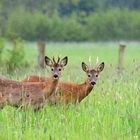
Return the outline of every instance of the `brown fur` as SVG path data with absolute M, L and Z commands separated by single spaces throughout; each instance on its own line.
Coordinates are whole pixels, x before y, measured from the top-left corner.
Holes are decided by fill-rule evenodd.
M 49 101 L 49 103 L 53 104 L 64 103 L 80 103 L 85 97 L 89 95 L 89 94 L 93 88 L 89 82 L 87 81 L 81 84 L 66 82 L 59 82 L 58 86 L 57 87 L 56 92 L 50 96 Z
M 47 98 L 49 103 L 51 104 L 64 103 L 78 103 L 82 101 L 85 97 L 89 95 L 89 94 L 93 88 L 94 81 L 96 85 L 97 78 L 99 74 L 104 68 L 104 62 L 101 63 L 97 68 L 98 69 L 89 69 L 89 68 L 83 61 L 82 65 L 82 69 L 87 73 L 88 77 L 88 78 L 84 83 L 80 84 L 69 82 L 59 82 L 56 89 L 53 93 L 49 98 Z M 44 77 L 32 76 L 25 82 L 38 82 L 40 80 L 42 83 L 46 81 L 47 79 Z
M 0 106 L 2 107 L 7 104 L 7 105 L 20 106 L 20 105 L 27 106 L 31 105 L 32 106 L 35 108 L 39 108 L 45 103 L 45 99 L 47 98 L 53 93 L 58 82 L 58 80 L 55 80 L 49 77 L 47 82 L 40 83 L 42 82 L 31 83 L 33 82 L 27 83 L 25 83 L 17 81 L 5 79 L 0 79 Z M 48 83 L 49 81 L 49 85 Z
M 64 57 L 60 62 L 60 57 L 58 57 L 57 63 L 54 58 L 53 56 L 52 60 L 46 56 L 45 57 L 45 61 L 46 65 L 50 67 L 52 70 L 52 76 L 47 78 L 44 80 L 42 80 L 36 76 L 27 77 L 25 80 L 21 81 L 22 82 L 6 79 L 0 79 L 0 106 L 2 107 L 7 104 L 9 105 L 18 106 L 22 105 L 25 106 L 32 106 L 36 109 L 41 108 L 39 107 L 43 106 L 46 101 L 46 100 L 54 92 L 57 86 L 60 74 L 61 74 L 60 69 L 67 65 L 68 58 L 66 57 Z M 35 78 L 37 78 L 37 82 L 32 82 L 34 79 Z M 30 82 L 27 82 L 29 80 Z
M 69 82 L 59 82 L 55 92 L 48 98 L 47 98 L 49 103 L 51 104 L 64 103 L 75 103 L 80 102 L 90 93 L 93 88 L 93 85 L 92 87 L 88 80 L 87 79 L 84 83 L 80 84 Z M 31 78 L 25 81 L 28 82 L 38 82 L 38 80 L 41 80 L 42 83 L 48 79 L 44 77 L 31 76 L 33 77 L 29 77 Z

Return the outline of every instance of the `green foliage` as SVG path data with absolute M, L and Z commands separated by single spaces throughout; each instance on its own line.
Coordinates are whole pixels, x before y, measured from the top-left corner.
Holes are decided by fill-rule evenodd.
M 52 40 L 59 41 L 63 41 L 64 39 L 64 28 L 65 28 L 63 20 L 58 14 L 59 13 L 55 13 L 55 14 L 51 16 L 50 21 L 50 32 L 47 32 L 48 35 L 47 36 L 48 39 L 54 41 Z
M 14 39 L 12 49 L 9 49 L 8 52 L 8 59 L 6 63 L 7 64 L 6 67 L 7 65 L 7 70 L 9 73 L 21 68 L 24 68 L 27 64 L 24 59 L 25 55 L 23 44 L 21 40 L 19 39 L 15 40 Z
M 19 37 L 26 40 L 38 40 L 65 41 L 78 41 L 91 40 L 89 41 L 98 40 L 139 40 L 140 33 L 139 29 L 140 27 L 140 15 L 139 11 L 130 11 L 127 9 L 111 9 L 103 12 L 101 11 L 91 13 L 87 16 L 85 12 L 77 14 L 73 13 L 73 14 L 66 17 L 62 17 L 56 12 L 52 15 L 50 16 L 37 11 L 33 13 L 29 12 L 24 9 L 15 9 L 15 11 L 13 12 L 8 20 L 6 30 L 7 28 L 6 36 L 13 39 Z
M 34 20 L 32 20 L 33 18 L 31 13 L 27 12 L 22 8 L 18 9 L 16 9 L 11 15 L 7 23 L 7 32 L 6 32 L 8 37 L 12 39 L 20 38 L 27 39 L 31 40 L 35 33 L 34 34 L 35 29 L 34 24 Z
M 64 19 L 64 31 L 63 29 L 64 35 L 64 40 L 67 41 L 74 41 L 72 40 L 77 41 L 82 41 L 88 39 L 87 36 L 85 26 L 84 26 L 78 21 L 76 16 L 71 16 L 71 17 Z
M 50 28 L 52 27 L 50 27 L 51 25 L 49 17 L 41 13 L 38 12 L 34 14 L 30 14 L 34 20 L 33 21 L 33 25 L 32 25 L 34 28 L 34 36 L 31 36 L 32 39 L 39 40 L 47 40 L 48 36 L 51 31 Z
M 2 55 L 4 47 L 5 43 L 4 45 L 5 41 L 4 38 L 0 37 L 0 63 L 2 63 Z
M 122 10 L 118 9 L 114 9 L 110 10 L 103 12 L 94 13 L 88 16 L 86 20 L 87 24 L 87 28 L 89 35 L 90 33 L 91 40 L 139 40 L 138 35 L 139 37 L 138 33 L 140 33 L 137 29 L 137 27 L 140 24 L 140 13 L 137 11 L 131 11 L 131 12 L 127 9 Z M 135 25 L 137 24 L 137 26 Z
M 34 13 L 26 12 L 25 9 L 16 9 L 11 15 L 8 21 L 7 26 L 7 37 L 14 39 L 19 37 L 24 39 L 27 40 L 46 40 L 47 36 L 50 31 L 49 28 L 50 28 L 49 17 L 48 17 L 43 14 L 42 14 L 39 12 Z
M 40 40 L 63 41 L 73 41 L 96 40 L 130 40 L 128 39 L 135 40 L 139 40 L 140 30 L 139 32 L 140 20 L 140 11 L 139 13 L 140 5 L 140 0 L 97 0 L 52 0 L 40 0 L 42 1 L 34 0 L 12 0 L 14 1 L 8 0 L 0 0 L 0 34 L 9 38 L 14 39 L 19 37 L 26 40 Z M 82 16 L 83 12 L 85 15 L 84 17 Z

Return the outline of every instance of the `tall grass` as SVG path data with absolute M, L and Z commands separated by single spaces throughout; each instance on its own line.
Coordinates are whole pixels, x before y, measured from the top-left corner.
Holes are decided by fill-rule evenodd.
M 0 112 L 0 140 L 42 140 L 46 139 L 57 140 L 100 140 L 122 140 L 126 139 L 131 140 L 140 140 L 140 71 L 139 67 L 140 61 L 140 52 L 139 43 L 130 43 L 126 49 L 125 56 L 125 67 L 124 72 L 119 76 L 116 69 L 117 65 L 117 43 L 103 43 L 99 42 L 99 43 L 55 43 L 51 43 L 47 44 L 46 55 L 51 56 L 52 54 L 56 56 L 60 53 L 64 56 L 67 55 L 69 59 L 68 65 L 63 72 L 61 79 L 66 81 L 83 82 L 86 77 L 85 73 L 81 70 L 81 62 L 83 61 L 94 66 L 96 62 L 96 57 L 98 56 L 100 62 L 103 61 L 105 62 L 105 69 L 101 74 L 99 78 L 98 82 L 94 89 L 89 96 L 84 99 L 80 104 L 76 105 L 70 104 L 71 105 L 49 106 L 46 105 L 43 109 L 38 112 L 34 112 L 34 111 L 30 109 L 26 110 L 17 109 L 9 106 L 7 106 L 2 110 Z M 26 59 L 32 63 L 36 63 L 37 57 L 36 59 L 37 54 L 35 46 L 33 49 L 34 44 L 27 43 L 26 52 Z M 16 79 L 23 79 L 25 75 L 30 74 L 35 74 L 34 67 L 31 67 L 26 74 L 23 70 L 22 75 L 16 74 L 11 78 Z M 89 55 L 91 59 L 91 62 L 89 62 Z M 46 76 L 50 75 L 46 71 Z M 42 72 L 38 72 L 39 75 Z

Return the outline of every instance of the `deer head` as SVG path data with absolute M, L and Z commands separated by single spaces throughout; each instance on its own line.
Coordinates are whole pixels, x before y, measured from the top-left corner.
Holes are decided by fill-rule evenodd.
M 87 74 L 89 83 L 93 86 L 95 85 L 98 79 L 98 76 L 100 73 L 104 68 L 104 62 L 103 62 L 95 69 L 91 69 L 83 62 L 82 61 L 82 66 L 83 72 L 84 70 Z
M 61 60 L 59 55 L 57 60 L 56 62 L 54 56 L 52 57 L 52 61 L 49 57 L 45 56 L 45 61 L 46 65 L 50 67 L 52 72 L 53 78 L 57 80 L 58 79 L 59 79 L 60 74 L 61 76 L 61 72 L 63 69 L 63 67 L 67 65 L 68 61 L 68 57 L 67 56 L 62 59 Z

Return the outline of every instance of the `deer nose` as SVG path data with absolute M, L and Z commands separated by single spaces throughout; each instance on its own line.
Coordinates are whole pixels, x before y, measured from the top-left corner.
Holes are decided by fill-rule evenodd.
M 92 80 L 91 85 L 95 85 L 96 83 L 97 82 L 93 81 Z
M 58 75 L 56 74 L 54 74 L 54 78 L 57 79 L 58 77 Z

